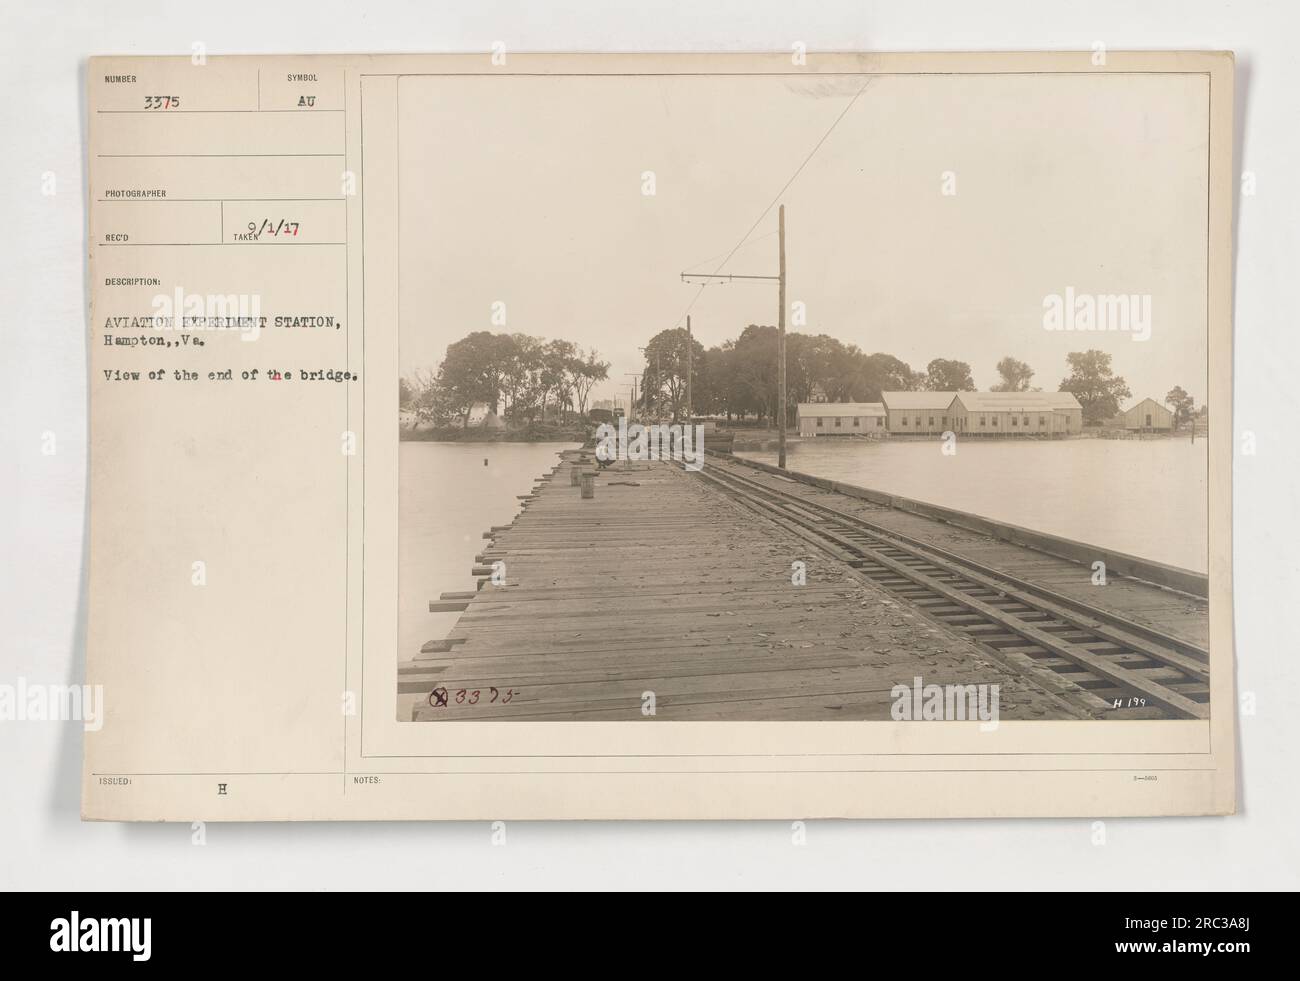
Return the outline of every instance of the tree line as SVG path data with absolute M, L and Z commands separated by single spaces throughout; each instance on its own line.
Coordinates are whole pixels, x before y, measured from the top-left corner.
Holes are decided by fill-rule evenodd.
M 415 375 L 399 381 L 399 407 L 412 412 L 419 421 L 441 426 L 457 422 L 464 427 L 474 406 L 482 404 L 510 423 L 529 424 L 547 417 L 548 410 L 562 423 L 574 415 L 585 416 L 592 387 L 608 377 L 609 363 L 601 360 L 596 350 L 585 351 L 567 340 L 547 340 L 517 333 L 509 334 L 478 331 L 450 345 L 436 372 Z
M 437 371 L 400 380 L 399 403 L 423 423 L 466 425 L 473 406 L 482 404 L 512 424 L 528 424 L 550 416 L 561 422 L 586 414 L 592 387 L 608 378 L 610 363 L 568 341 L 479 331 L 450 345 Z M 690 362 L 692 415 L 724 416 L 727 420 L 756 419 L 760 425 L 772 425 L 779 415 L 777 327 L 751 324 L 736 338 L 706 349 L 693 338 L 687 359 L 688 332 L 682 327 L 660 331 L 646 342 L 637 409 L 650 417 L 679 419 L 686 414 L 687 366 Z M 976 391 L 969 363 L 936 357 L 920 371 L 889 353 L 869 353 L 824 334 L 790 333 L 786 337 L 787 385 L 786 425 L 793 424 L 797 405 L 821 398 L 831 402 L 879 402 L 884 391 Z M 1094 349 L 1067 354 L 1067 373 L 1057 390 L 1073 393 L 1083 408 L 1084 424 L 1098 425 L 1118 413 L 1121 402 L 1133 396 L 1125 378 L 1114 373 L 1109 353 Z M 999 378 L 991 391 L 1020 392 L 1042 390 L 1032 386 L 1035 370 L 1026 363 L 1008 355 L 995 365 Z M 1178 385 L 1165 396 L 1179 427 L 1194 415 L 1193 399 Z
M 935 358 L 919 371 L 890 353 L 869 353 L 824 334 L 789 333 L 786 338 L 787 386 L 786 424 L 792 424 L 797 405 L 823 398 L 829 402 L 879 402 L 884 391 L 976 391 L 970 364 L 954 359 Z M 706 349 L 697 341 L 691 340 L 692 413 L 725 417 L 729 420 L 756 418 L 761 425 L 777 418 L 779 402 L 777 358 L 778 328 L 751 324 L 735 339 Z M 679 328 L 661 331 L 647 341 L 638 408 L 653 415 L 677 418 L 685 414 L 687 331 Z M 1067 372 L 1057 390 L 1073 393 L 1081 404 L 1085 424 L 1099 424 L 1118 414 L 1121 402 L 1133 396 L 1125 378 L 1114 373 L 1109 353 L 1097 349 L 1067 354 Z M 1036 371 L 1025 362 L 1007 355 L 996 363 L 999 380 L 990 389 L 999 392 L 1042 391 L 1031 385 Z M 1179 426 L 1193 415 L 1192 400 L 1179 385 L 1165 397 Z
M 969 367 L 961 378 L 957 362 L 932 361 L 925 372 L 913 371 L 909 365 L 890 354 L 865 352 L 828 335 L 786 334 L 788 419 L 798 403 L 812 401 L 815 393 L 832 402 L 878 401 L 882 392 L 969 383 Z M 707 349 L 692 339 L 692 413 L 727 417 L 728 421 L 755 417 L 762 424 L 776 418 L 779 400 L 777 356 L 778 334 L 777 327 L 751 324 L 736 338 Z M 687 330 L 679 328 L 660 331 L 647 342 L 638 407 L 654 415 L 678 417 L 685 412 Z

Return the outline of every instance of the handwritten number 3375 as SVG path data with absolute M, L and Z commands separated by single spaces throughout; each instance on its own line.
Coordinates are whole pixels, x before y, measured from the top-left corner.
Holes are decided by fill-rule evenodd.
M 484 701 L 482 689 L 458 689 L 454 693 L 443 687 L 437 687 L 430 693 L 428 700 L 431 707 L 448 707 L 449 701 L 453 699 L 457 705 L 493 704 L 499 700 L 503 704 L 509 703 L 516 692 L 509 688 L 503 696 L 496 687 L 489 687 L 488 696 Z

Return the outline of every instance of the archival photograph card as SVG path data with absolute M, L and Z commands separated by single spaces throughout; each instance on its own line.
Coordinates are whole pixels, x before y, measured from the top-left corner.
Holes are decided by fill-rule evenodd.
M 89 69 L 90 602 L 86 690 L 98 699 L 101 725 L 85 734 L 83 816 L 102 820 L 543 819 L 1195 815 L 1236 809 L 1231 553 L 1232 54 L 1209 52 L 768 55 L 373 55 L 92 59 Z

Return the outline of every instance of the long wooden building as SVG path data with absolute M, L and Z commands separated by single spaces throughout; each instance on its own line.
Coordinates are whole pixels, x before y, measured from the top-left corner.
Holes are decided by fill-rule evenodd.
M 800 436 L 807 437 L 838 435 L 855 435 L 882 436 L 885 431 L 885 410 L 882 403 L 827 403 L 801 403 L 797 405 L 798 428 Z
M 990 436 L 1063 436 L 1080 433 L 1082 429 L 1082 406 L 1070 392 L 960 392 L 908 391 L 883 393 L 882 398 L 886 414 L 886 427 L 890 435 L 936 435 L 951 431 L 960 434 Z
M 1073 394 L 1066 392 L 960 392 L 955 395 L 949 413 L 953 420 L 952 430 L 957 433 L 990 436 L 1062 436 L 1081 433 L 1082 427 L 1082 408 Z

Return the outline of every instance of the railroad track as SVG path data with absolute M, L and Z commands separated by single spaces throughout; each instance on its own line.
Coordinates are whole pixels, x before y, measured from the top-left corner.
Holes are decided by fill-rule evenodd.
M 923 614 L 968 636 L 996 661 L 1057 697 L 1079 718 L 1209 718 L 1209 664 L 1207 652 L 1193 644 L 939 548 L 876 525 L 867 518 L 772 486 L 722 466 L 706 467 L 700 475 L 725 490 L 742 505 L 777 522 L 847 564 L 856 574 L 920 610 Z

